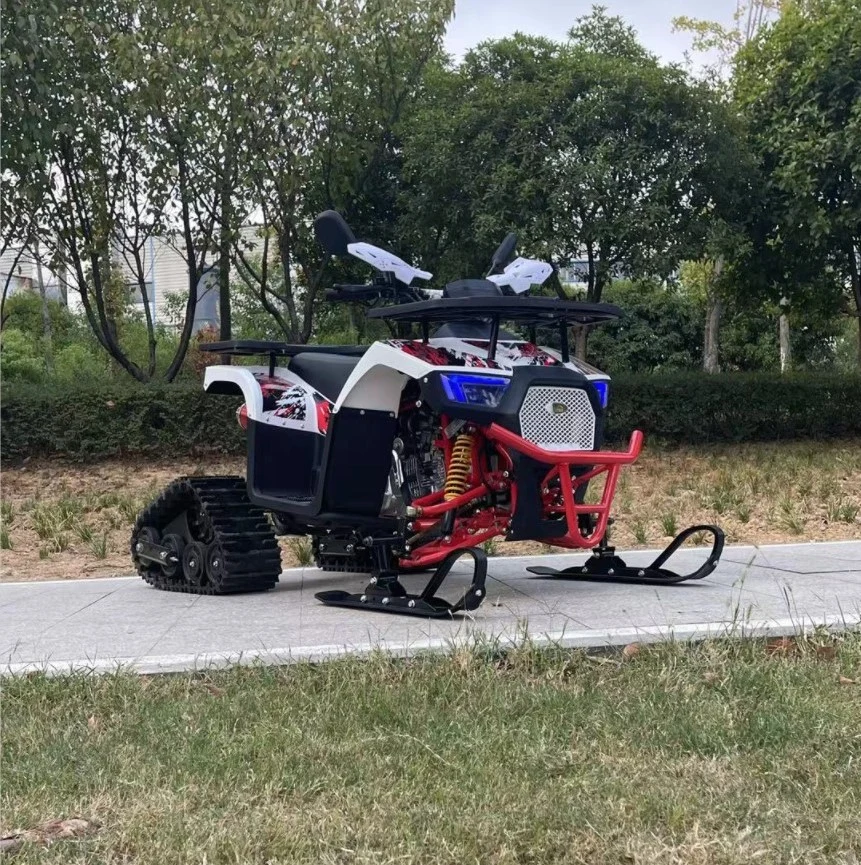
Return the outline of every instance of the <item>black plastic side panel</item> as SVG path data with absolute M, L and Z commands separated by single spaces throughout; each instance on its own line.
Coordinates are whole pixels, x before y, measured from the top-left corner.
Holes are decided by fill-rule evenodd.
M 351 513 L 368 517 L 378 517 L 392 462 L 392 447 L 396 430 L 397 419 L 389 412 L 343 408 L 331 415 L 327 437 L 325 479 L 320 510 Z
M 324 438 L 317 433 L 294 430 L 249 420 L 248 433 L 248 470 L 249 492 L 252 501 L 261 499 L 294 500 L 298 503 L 310 504 L 314 496 Z

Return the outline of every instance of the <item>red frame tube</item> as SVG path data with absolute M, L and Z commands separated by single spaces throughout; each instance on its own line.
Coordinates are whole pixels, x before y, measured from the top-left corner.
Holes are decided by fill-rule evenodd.
M 594 548 L 605 535 L 619 472 L 622 466 L 632 464 L 641 453 L 643 442 L 643 433 L 638 430 L 633 431 L 627 451 L 587 451 L 581 450 L 561 451 L 549 450 L 531 442 L 495 423 L 483 429 L 486 438 L 502 446 L 519 452 L 535 460 L 552 466 L 544 480 L 546 485 L 554 475 L 559 478 L 560 487 L 567 527 L 567 533 L 551 540 L 554 545 L 578 548 Z M 575 499 L 574 488 L 604 472 L 608 473 L 600 503 L 594 504 L 578 504 Z M 578 519 L 581 514 L 591 514 L 597 516 L 597 521 L 592 532 L 588 536 L 582 533 Z M 590 470 L 579 477 L 572 478 L 570 472 L 571 465 L 590 466 Z

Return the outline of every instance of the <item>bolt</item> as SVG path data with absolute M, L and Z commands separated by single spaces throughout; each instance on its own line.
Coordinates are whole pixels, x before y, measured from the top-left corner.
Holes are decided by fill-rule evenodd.
M 417 605 L 416 604 L 415 600 L 409 600 L 408 602 L 408 606 L 409 608 L 413 608 Z
M 484 592 L 480 589 L 476 589 L 474 593 L 475 597 L 482 597 Z
M 367 601 L 367 595 L 362 595 L 360 598 L 360 602 L 362 603 L 366 603 Z
M 389 597 L 384 597 L 382 600 L 382 604 L 384 605 L 388 605 L 390 600 Z
M 637 572 L 638 577 L 644 577 L 645 575 L 645 570 L 641 569 Z
M 419 408 L 423 405 L 422 400 L 417 400 L 415 405 L 416 405 L 417 408 Z
M 424 378 L 423 379 L 423 383 L 427 383 L 428 382 L 428 378 L 426 377 Z
M 404 548 L 405 552 L 410 552 L 411 548 L 411 545 L 407 544 L 406 544 Z
M 363 409 L 360 410 L 360 415 L 364 415 L 365 414 L 365 410 Z
M 408 522 L 406 526 L 407 529 L 409 530 L 413 530 L 414 526 L 415 525 L 411 522 Z
M 470 527 L 467 531 L 467 533 L 471 535 L 475 534 L 475 529 L 471 528 Z
M 588 569 L 585 565 L 581 568 L 581 572 L 584 573 L 588 573 Z
M 510 475 L 510 473 L 506 470 L 507 471 L 503 471 L 502 475 L 504 478 L 508 478 Z
M 610 568 L 609 570 L 608 568 L 608 575 L 614 575 L 615 573 L 614 569 Z
M 545 495 L 550 493 L 550 489 L 548 488 L 544 488 L 542 491 Z
M 326 549 L 326 545 L 321 543 L 319 546 L 320 551 L 324 551 Z
M 189 567 L 192 569 L 196 568 L 197 564 L 196 560 L 194 559 L 190 559 L 189 563 Z
M 143 544 L 139 541 L 136 545 L 136 551 L 140 553 L 143 549 Z
M 449 543 L 451 542 L 451 536 L 445 536 L 444 539 L 444 543 L 448 544 Z
M 376 585 L 377 583 L 377 577 L 371 577 L 369 582 L 370 582 L 371 585 Z
M 347 552 L 353 552 L 354 548 L 354 545 L 352 544 L 347 544 L 346 548 Z
M 166 551 L 162 551 L 160 554 L 160 558 L 163 560 L 166 560 L 168 555 Z

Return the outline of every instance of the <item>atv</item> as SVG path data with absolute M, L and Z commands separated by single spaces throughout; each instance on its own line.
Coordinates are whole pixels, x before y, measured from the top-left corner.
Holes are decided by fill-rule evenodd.
M 203 384 L 208 393 L 241 395 L 238 421 L 247 433 L 247 477 L 183 477 L 172 483 L 137 518 L 130 547 L 137 571 L 150 585 L 167 590 L 212 595 L 272 589 L 281 571 L 277 535 L 310 535 L 316 564 L 323 570 L 371 576 L 363 592 L 327 591 L 316 595 L 325 604 L 435 617 L 478 608 L 486 594 L 487 559 L 480 545 L 498 537 L 593 552 L 585 564 L 563 570 L 529 567 L 536 577 L 667 584 L 705 577 L 715 569 L 725 540 L 717 526 L 699 525 L 685 530 L 647 567 L 629 567 L 609 544 L 610 511 L 620 469 L 638 459 L 643 433 L 635 430 L 625 451 L 604 451 L 602 443 L 611 388 L 609 376 L 570 354 L 569 326 L 592 326 L 620 318 L 617 306 L 527 295 L 551 275 L 550 264 L 515 256 L 516 235 L 510 233 L 496 250 L 486 277 L 461 279 L 435 290 L 412 285 L 432 276 L 373 244 L 358 241 L 340 215 L 328 210 L 315 219 L 315 235 L 327 254 L 357 257 L 377 271 L 371 283 L 335 286 L 326 292 L 328 301 L 366 304 L 368 318 L 388 321 L 392 337 L 367 346 L 315 346 L 245 340 L 210 343 L 201 348 L 224 355 L 261 356 L 265 364 L 208 366 Z M 691 535 L 711 535 L 712 547 L 704 564 L 693 573 L 677 574 L 663 565 Z M 473 561 L 471 583 L 453 603 L 437 594 L 456 560 L 467 554 Z M 423 591 L 411 595 L 399 580 L 402 574 L 434 570 Z M 558 348 L 541 347 L 536 339 L 538 329 L 553 331 Z M 588 485 L 600 487 L 587 501 Z

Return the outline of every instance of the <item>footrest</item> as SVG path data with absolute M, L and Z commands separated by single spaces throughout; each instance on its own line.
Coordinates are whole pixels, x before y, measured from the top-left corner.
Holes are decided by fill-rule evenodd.
M 420 594 L 409 594 L 397 578 L 397 574 L 380 575 L 372 578 L 370 583 L 362 593 L 351 593 L 341 590 L 333 590 L 316 593 L 315 597 L 326 605 L 418 616 L 426 618 L 448 618 L 459 612 L 475 610 L 483 602 L 486 592 L 487 556 L 482 550 L 475 548 L 456 550 L 440 564 Z M 467 553 L 474 559 L 474 572 L 471 584 L 457 602 L 452 603 L 436 595 L 455 562 Z
M 652 563 L 644 567 L 633 567 L 628 565 L 608 547 L 606 553 L 597 552 L 583 565 L 560 570 L 542 566 L 534 566 L 526 569 L 540 578 L 553 579 L 668 585 L 686 581 L 702 579 L 712 573 L 718 564 L 723 551 L 725 540 L 724 532 L 715 525 L 696 525 L 683 530 Z M 706 560 L 696 571 L 686 574 L 680 574 L 663 567 L 667 561 L 689 537 L 699 533 L 709 533 L 714 538 L 711 550 Z

